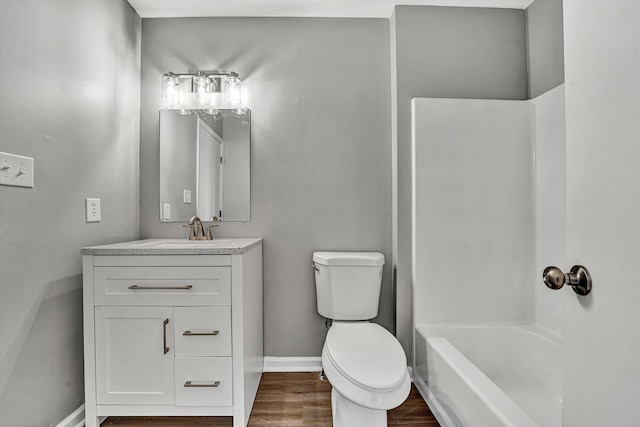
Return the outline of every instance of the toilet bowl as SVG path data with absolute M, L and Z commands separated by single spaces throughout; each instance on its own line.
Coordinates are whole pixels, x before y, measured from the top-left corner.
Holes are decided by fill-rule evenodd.
M 334 322 L 327 335 L 322 354 L 322 364 L 326 375 L 333 388 L 332 393 L 333 427 L 375 427 L 387 425 L 387 410 L 397 407 L 406 399 L 410 391 L 410 381 L 405 353 L 396 338 L 379 325 L 367 322 Z
M 359 252 L 315 252 L 313 258 L 316 281 L 318 312 L 327 318 L 332 319 L 332 325 L 327 334 L 322 353 L 322 363 L 325 374 L 332 386 L 332 414 L 334 427 L 387 427 L 387 411 L 400 405 L 409 395 L 411 383 L 408 372 L 406 356 L 402 347 L 395 337 L 381 326 L 367 321 L 377 315 L 384 257 L 381 253 Z

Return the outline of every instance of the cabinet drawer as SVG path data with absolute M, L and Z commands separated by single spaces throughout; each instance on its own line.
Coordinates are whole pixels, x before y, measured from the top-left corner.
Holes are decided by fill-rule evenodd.
M 231 341 L 231 308 L 227 306 L 220 306 L 216 307 L 174 307 L 175 356 L 231 356 L 232 352 Z
M 231 275 L 229 267 L 94 267 L 95 305 L 154 305 L 159 306 L 188 305 L 229 305 L 231 301 L 230 289 L 231 285 Z
M 175 357 L 175 376 L 176 386 L 175 397 L 177 406 L 232 406 L 232 359 L 228 357 Z

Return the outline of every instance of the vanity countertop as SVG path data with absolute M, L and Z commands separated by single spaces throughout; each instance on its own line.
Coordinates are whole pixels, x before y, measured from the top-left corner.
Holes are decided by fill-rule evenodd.
M 95 246 L 82 248 L 81 253 L 84 255 L 220 255 L 241 254 L 260 244 L 264 240 L 261 238 L 215 238 L 211 240 L 164 239 L 150 239 Z

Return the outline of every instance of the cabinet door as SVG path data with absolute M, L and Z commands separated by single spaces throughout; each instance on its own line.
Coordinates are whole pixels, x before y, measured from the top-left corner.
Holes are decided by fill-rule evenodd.
M 97 404 L 143 405 L 173 405 L 175 401 L 174 390 L 173 309 L 169 307 L 124 307 L 101 306 L 95 307 L 96 371 Z

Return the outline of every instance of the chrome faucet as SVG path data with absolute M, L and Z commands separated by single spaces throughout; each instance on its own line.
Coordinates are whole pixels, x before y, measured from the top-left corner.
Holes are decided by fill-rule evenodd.
M 183 227 L 190 227 L 189 236 L 189 240 L 213 240 L 211 228 L 219 225 L 217 217 L 213 217 L 212 219 L 214 223 L 208 226 L 206 234 L 201 220 L 198 216 L 194 216 L 189 219 L 187 224 L 183 225 Z

